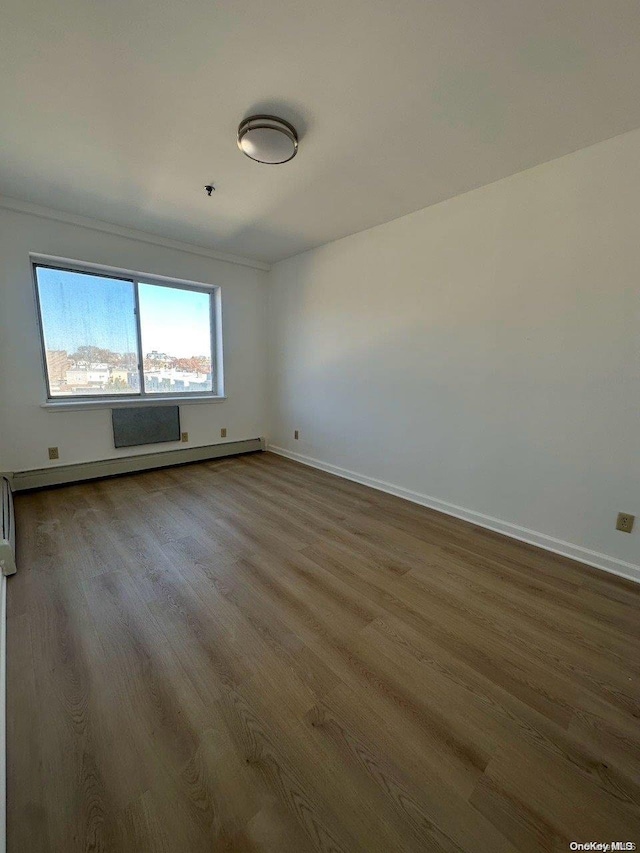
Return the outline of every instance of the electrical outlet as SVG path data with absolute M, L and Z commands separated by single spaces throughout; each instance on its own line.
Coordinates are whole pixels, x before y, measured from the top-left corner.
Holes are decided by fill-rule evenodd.
M 618 513 L 616 525 L 616 529 L 623 532 L 630 533 L 632 531 L 635 518 L 636 517 L 632 515 L 627 513 Z
M 294 439 L 297 440 L 299 439 L 299 430 L 296 429 L 294 432 Z
M 50 460 L 54 460 L 59 459 L 59 451 L 58 447 L 49 447 L 48 450 L 48 457 Z
M 227 428 L 221 428 L 220 432 L 220 436 L 223 438 L 227 437 Z
M 182 432 L 181 435 L 181 440 L 184 444 L 185 443 L 189 441 L 189 433 L 187 432 Z

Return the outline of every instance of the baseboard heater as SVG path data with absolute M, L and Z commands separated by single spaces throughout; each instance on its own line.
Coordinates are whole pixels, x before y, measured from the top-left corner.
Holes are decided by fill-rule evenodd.
M 124 456 L 91 462 L 63 465 L 12 473 L 11 478 L 11 486 L 14 492 L 137 472 L 157 468 L 168 467 L 264 450 L 266 445 L 264 437 L 204 446 Z
M 12 493 L 12 489 L 9 480 L 5 477 L 0 477 L 1 496 L 0 519 L 1 524 L 0 531 L 0 567 L 3 575 L 11 575 L 16 572 L 15 551 L 15 524 Z
M 6 849 L 6 618 L 7 576 L 16 573 L 15 550 L 15 523 L 11 485 L 6 477 L 0 476 L 0 623 L 0 853 L 5 853 Z

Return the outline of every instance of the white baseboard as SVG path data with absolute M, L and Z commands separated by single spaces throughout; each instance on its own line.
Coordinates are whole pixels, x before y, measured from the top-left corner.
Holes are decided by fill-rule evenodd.
M 15 472 L 8 474 L 13 492 L 118 475 L 200 461 L 205 461 L 216 458 L 261 450 L 265 450 L 265 440 L 261 438 L 236 441 L 229 441 L 211 445 L 116 457 L 108 459 Z
M 304 464 L 393 495 L 415 503 L 464 520 L 515 539 L 585 564 L 640 583 L 640 566 L 626 562 L 494 517 L 472 510 L 377 479 L 366 476 L 278 446 L 268 444 L 267 449 L 271 452 Z

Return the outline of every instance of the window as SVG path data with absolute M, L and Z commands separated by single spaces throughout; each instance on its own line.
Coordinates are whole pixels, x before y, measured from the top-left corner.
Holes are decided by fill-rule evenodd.
M 36 263 L 34 267 L 39 315 L 49 400 L 99 398 L 150 398 L 154 396 L 221 395 L 221 365 L 217 363 L 216 339 L 219 335 L 219 289 L 176 282 L 159 282 L 135 275 L 115 274 Z

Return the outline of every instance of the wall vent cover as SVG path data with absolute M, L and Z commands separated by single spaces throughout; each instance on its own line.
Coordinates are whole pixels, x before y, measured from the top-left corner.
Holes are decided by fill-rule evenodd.
M 178 406 L 151 406 L 147 407 L 118 408 L 112 410 L 112 417 L 114 444 L 116 448 L 153 444 L 167 442 L 180 441 L 180 419 Z

